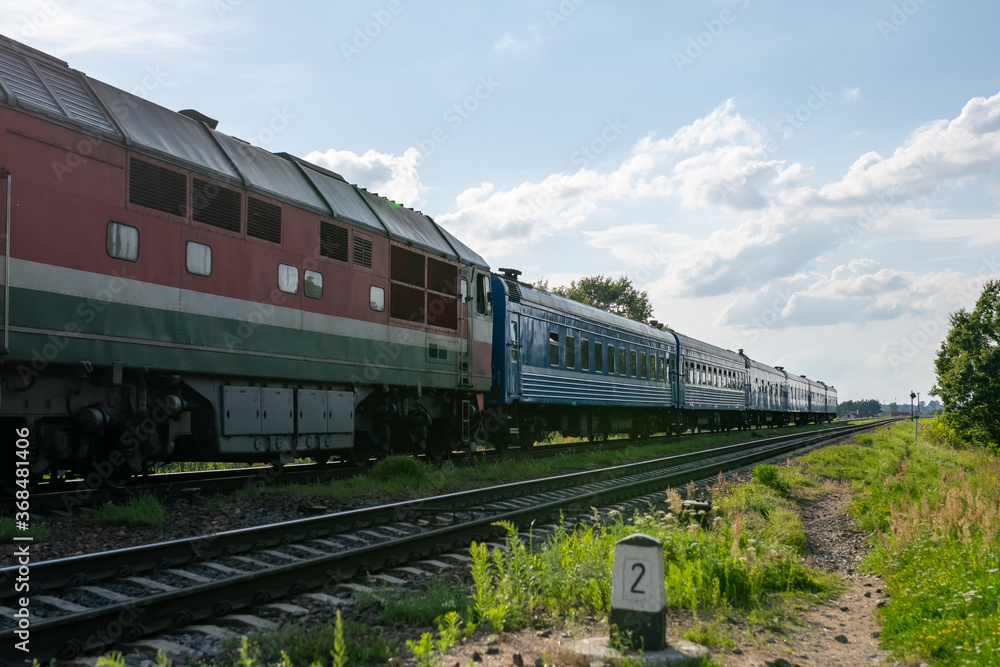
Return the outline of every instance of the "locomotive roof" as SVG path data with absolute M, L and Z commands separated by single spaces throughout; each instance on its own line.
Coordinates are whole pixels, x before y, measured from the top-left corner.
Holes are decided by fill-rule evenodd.
M 327 217 L 343 219 L 391 238 L 464 263 L 488 267 L 484 259 L 423 213 L 406 208 L 345 181 L 340 175 L 290 155 L 272 153 L 209 127 L 205 122 L 185 116 L 71 69 L 67 63 L 0 35 L 0 102 L 80 127 L 83 131 L 221 180 L 239 185 Z

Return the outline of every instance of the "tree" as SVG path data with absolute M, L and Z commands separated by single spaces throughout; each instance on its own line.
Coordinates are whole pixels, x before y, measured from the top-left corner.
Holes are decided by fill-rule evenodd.
M 879 400 L 875 399 L 864 399 L 856 401 L 852 400 L 842 401 L 838 402 L 837 411 L 838 416 L 843 416 L 849 413 L 856 413 L 861 417 L 868 417 L 875 416 L 881 413 L 881 404 Z
M 944 419 L 961 436 L 978 445 L 1000 450 L 1000 280 L 987 281 L 972 313 L 961 308 L 950 317 L 951 328 L 938 353 L 935 362 L 937 381 L 930 393 L 942 398 Z
M 636 290 L 628 278 L 623 277 L 616 280 L 602 275 L 582 278 L 578 281 L 572 281 L 569 287 L 556 287 L 551 289 L 552 293 L 561 296 L 640 322 L 645 322 L 653 315 L 647 292 Z M 543 289 L 547 288 L 547 280 L 540 280 L 535 285 Z

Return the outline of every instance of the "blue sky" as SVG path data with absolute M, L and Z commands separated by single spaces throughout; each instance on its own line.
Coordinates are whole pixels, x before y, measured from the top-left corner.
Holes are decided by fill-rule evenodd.
M 276 152 L 287 151 L 330 167 L 358 184 L 432 215 L 497 267 L 515 266 L 530 280 L 546 277 L 552 286 L 592 274 L 626 275 L 650 294 L 655 317 L 686 333 L 836 385 L 842 399 L 905 400 L 911 389 L 926 395 L 934 381 L 933 360 L 953 310 L 973 305 L 985 279 L 1000 277 L 1000 159 L 1000 55 L 995 34 L 1000 15 L 997 3 L 924 0 L 815 3 L 742 0 L 610 3 L 593 0 L 462 2 L 262 2 L 255 0 L 140 2 L 76 0 L 0 0 L 0 33 L 66 59 L 74 68 L 175 110 L 192 107 L 220 120 L 219 129 Z

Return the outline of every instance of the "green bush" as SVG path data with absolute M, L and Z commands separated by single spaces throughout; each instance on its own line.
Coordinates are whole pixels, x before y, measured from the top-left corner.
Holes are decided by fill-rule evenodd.
M 395 455 L 388 457 L 376 463 L 370 472 L 370 476 L 379 481 L 387 483 L 397 483 L 401 482 L 414 485 L 419 485 L 427 482 L 430 475 L 426 464 L 412 457 Z

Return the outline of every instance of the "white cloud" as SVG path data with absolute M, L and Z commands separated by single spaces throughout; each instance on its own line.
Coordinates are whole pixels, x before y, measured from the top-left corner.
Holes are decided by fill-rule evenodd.
M 844 91 L 844 95 L 847 100 L 851 102 L 856 102 L 861 96 L 861 90 L 858 86 L 854 88 L 847 89 Z
M 860 325 L 908 316 L 946 320 L 948 313 L 966 304 L 980 291 L 983 281 L 1000 272 L 972 276 L 951 270 L 923 273 L 886 268 L 870 258 L 859 258 L 837 267 L 828 275 L 805 273 L 774 281 L 732 302 L 720 317 L 720 323 L 738 328 L 745 333 L 766 329 L 779 329 L 798 326 L 818 326 L 852 322 Z
M 228 11 L 221 14 L 218 8 L 224 3 L 207 3 L 196 0 L 155 0 L 139 3 L 122 0 L 93 0 L 34 2 L 19 0 L 0 0 L 0 33 L 62 57 L 81 52 L 146 53 L 189 51 L 201 48 L 198 37 L 204 34 L 231 28 L 235 25 L 235 16 L 228 16 L 228 12 L 238 13 L 241 8 L 224 5 Z
M 499 55 L 505 53 L 526 53 L 534 50 L 540 47 L 542 43 L 541 33 L 537 26 L 530 26 L 527 31 L 527 35 L 524 39 L 515 37 L 508 32 L 503 33 L 494 43 L 492 47 L 492 51 L 494 55 Z
M 360 156 L 350 151 L 329 149 L 325 152 L 314 151 L 304 156 L 305 160 L 327 168 L 342 175 L 346 179 L 382 196 L 413 208 L 420 208 L 426 203 L 423 197 L 428 188 L 421 183 L 416 166 L 419 162 L 419 151 L 414 147 L 409 147 L 401 157 L 370 150 Z

